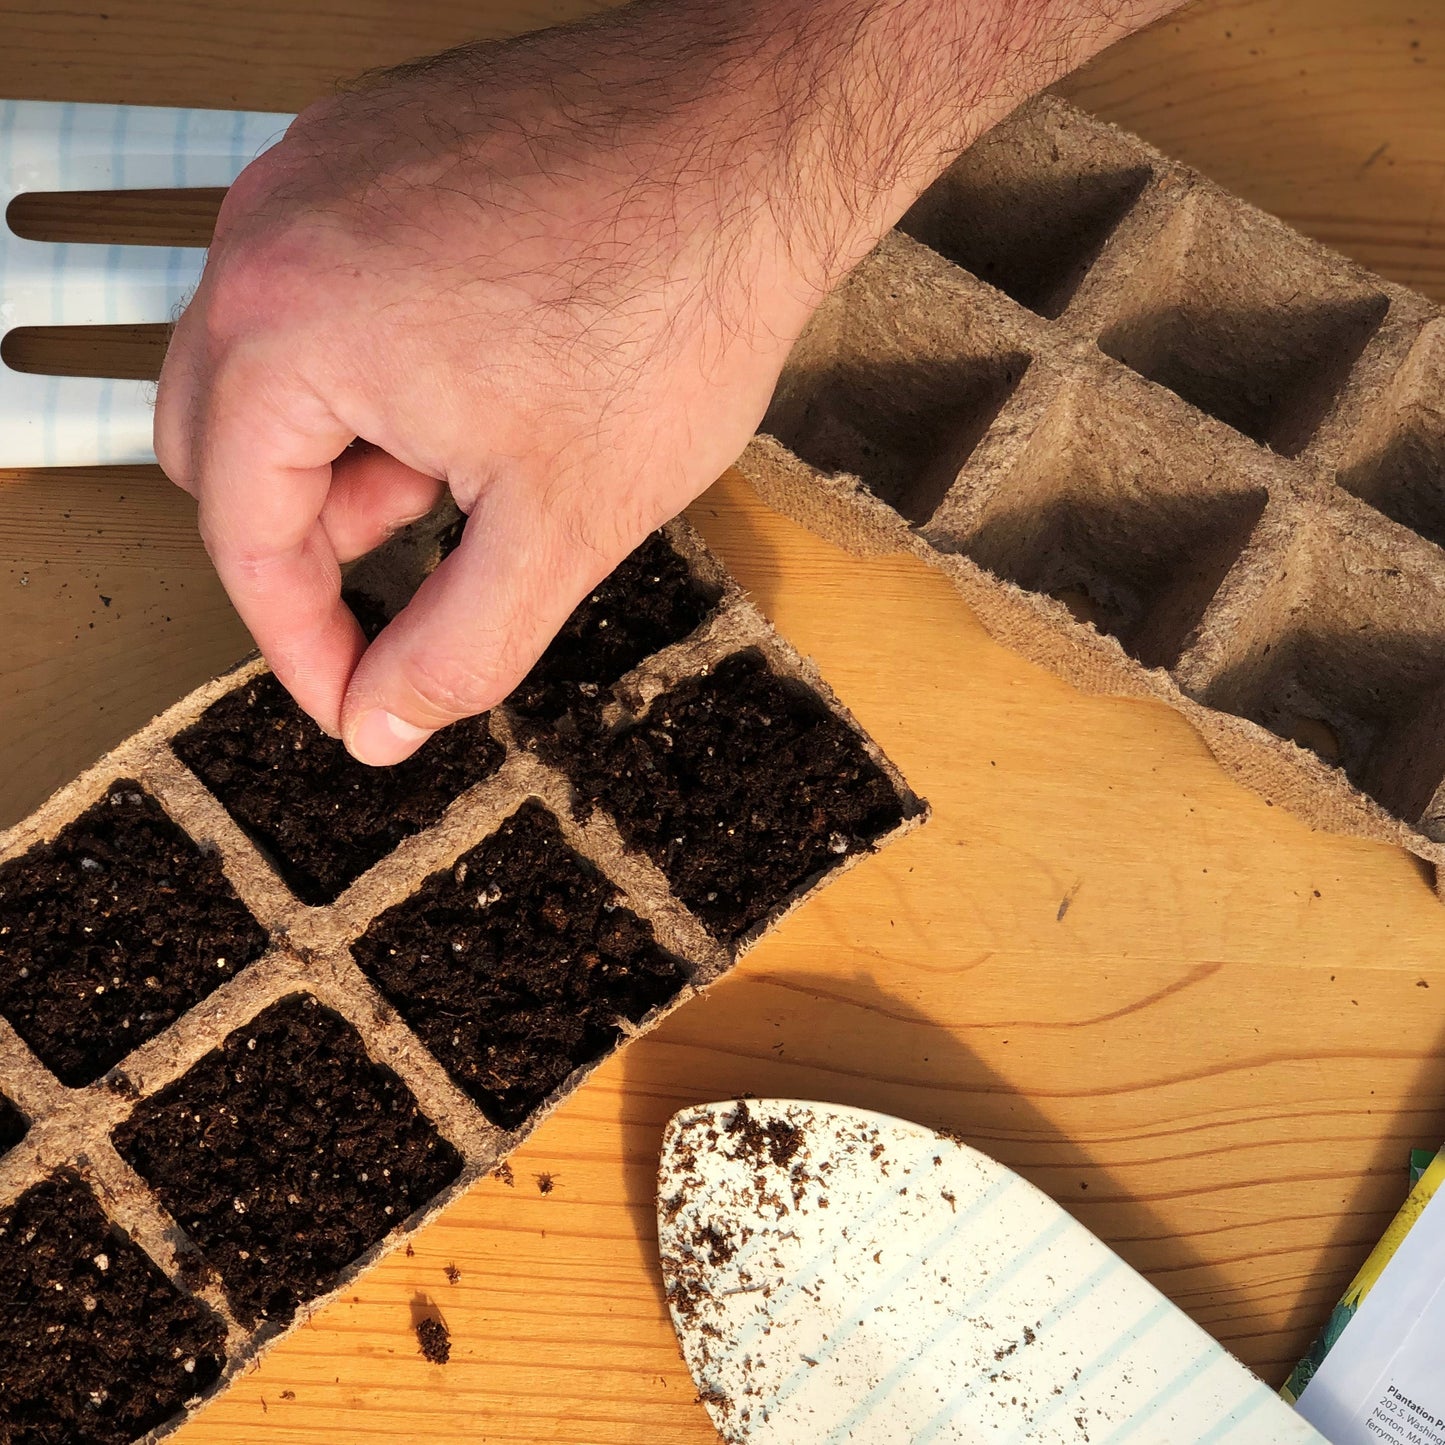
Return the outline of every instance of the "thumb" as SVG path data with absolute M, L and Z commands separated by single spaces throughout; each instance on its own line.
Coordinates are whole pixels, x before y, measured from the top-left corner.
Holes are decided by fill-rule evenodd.
M 523 678 L 580 599 L 608 573 L 615 561 L 579 539 L 578 529 L 537 510 L 535 497 L 518 497 L 510 486 L 498 485 L 486 490 L 468 519 L 460 543 L 365 652 L 350 680 L 341 711 L 341 729 L 348 748 L 359 761 L 375 766 L 390 766 L 410 756 L 437 730 L 457 720 L 482 713 L 504 699 Z

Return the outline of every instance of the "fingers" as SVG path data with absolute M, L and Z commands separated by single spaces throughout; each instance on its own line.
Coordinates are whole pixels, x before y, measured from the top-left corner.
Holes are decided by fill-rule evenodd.
M 331 485 L 319 517 L 336 558 L 343 564 L 371 551 L 401 527 L 426 515 L 438 502 L 444 489 L 444 482 L 408 467 L 381 450 L 363 446 L 351 448 L 333 464 Z
M 395 764 L 411 754 L 438 728 L 488 709 L 512 692 L 583 594 L 609 571 L 609 561 L 536 511 L 536 502 L 500 484 L 484 493 L 469 519 L 461 544 L 423 584 L 411 602 L 368 649 L 351 680 L 341 714 L 342 736 L 357 759 L 376 766 Z
M 332 462 L 352 438 L 315 395 L 288 377 L 288 368 L 273 356 L 232 347 L 212 375 L 190 439 L 191 483 L 198 498 L 200 532 L 231 600 L 281 682 L 320 726 L 336 735 L 345 687 L 364 646 L 359 627 L 340 599 L 340 568 L 321 516 L 331 482 Z

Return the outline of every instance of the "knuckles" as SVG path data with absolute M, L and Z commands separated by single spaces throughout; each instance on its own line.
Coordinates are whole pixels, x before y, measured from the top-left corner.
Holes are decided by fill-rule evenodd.
M 316 249 L 307 247 L 299 237 L 275 230 L 247 236 L 225 248 L 207 279 L 203 318 L 209 341 L 226 344 L 259 331 L 274 332 L 285 327 L 314 302 L 318 284 Z

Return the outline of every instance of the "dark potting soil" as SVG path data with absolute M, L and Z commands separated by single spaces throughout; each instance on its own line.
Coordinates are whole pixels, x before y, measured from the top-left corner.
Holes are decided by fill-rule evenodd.
M 739 1100 L 726 1124 L 727 1134 L 736 1140 L 739 1154 L 763 1164 L 769 1159 L 777 1169 L 788 1166 L 805 1142 L 803 1130 L 779 1116 L 763 1120 L 754 1115 L 745 1100 Z
M 223 696 L 189 729 L 173 740 L 173 749 L 217 797 L 240 826 L 274 861 L 285 882 L 305 904 L 327 905 L 405 839 L 434 824 L 462 792 L 496 772 L 505 752 L 490 734 L 485 717 L 466 720 L 441 731 L 413 757 L 390 769 L 372 769 L 352 759 L 341 743 L 327 736 L 299 709 L 274 676 L 267 673 Z
M 263 953 L 269 940 L 225 879 L 218 856 L 200 850 L 135 782 L 119 782 L 95 805 L 63 829 L 57 837 L 0 867 L 0 1011 L 46 1066 L 68 1087 L 88 1085 Z
M 578 727 L 585 730 L 607 700 L 606 691 L 647 657 L 689 636 L 717 605 L 719 593 L 694 579 L 686 561 L 658 531 L 634 551 L 573 612 L 530 673 L 508 699 L 509 709 L 523 718 L 551 722 L 575 712 Z
M 518 1126 L 578 1066 L 596 1060 L 620 1039 L 619 1019 L 637 1022 L 683 987 L 687 977 L 680 961 L 657 945 L 650 924 L 616 902 L 620 892 L 598 870 L 568 847 L 554 817 L 538 803 L 529 802 L 451 869 L 432 875 L 412 898 L 382 914 L 352 948 L 357 961 L 488 1117 L 506 1129 Z
M 145 1103 L 114 1134 L 117 1149 L 155 1191 L 221 1278 L 238 1317 L 245 1323 L 289 1320 L 300 1303 L 330 1289 L 343 1269 L 457 1177 L 462 1159 L 420 1112 L 412 1094 L 392 1071 L 371 1061 L 351 1025 L 307 995 L 291 995 L 233 1034 L 173 1084 Z
M 451 1342 L 448 1328 L 441 1319 L 426 1315 L 417 1321 L 415 1328 L 420 1351 L 427 1361 L 434 1364 L 443 1365 L 449 1362 L 451 1354 Z
M 29 1189 L 0 1214 L 0 1414 L 0 1439 L 8 1445 L 125 1445 L 166 1420 L 217 1380 L 224 1365 L 225 1328 L 202 1303 L 178 1293 L 151 1260 L 107 1220 L 92 1192 L 73 1175 L 62 1173 Z
M 839 864 L 847 855 L 869 849 L 904 818 L 903 807 L 890 781 L 867 753 L 859 737 L 801 685 L 771 673 L 760 655 L 750 651 L 730 655 L 707 676 L 688 680 L 656 700 L 646 716 L 594 755 L 578 754 L 572 769 L 583 814 L 599 804 L 613 815 L 625 841 L 654 859 L 678 895 L 722 941 L 729 941 L 763 920 L 797 888 Z
M 0 1095 L 0 1158 L 22 1140 L 29 1129 L 27 1121 L 17 1108 L 4 1095 Z

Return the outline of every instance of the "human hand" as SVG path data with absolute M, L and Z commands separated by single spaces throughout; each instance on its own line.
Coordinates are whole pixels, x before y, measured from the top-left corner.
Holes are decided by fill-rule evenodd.
M 156 450 L 170 476 L 197 496 L 201 532 L 237 608 L 282 681 L 319 723 L 369 763 L 400 761 L 433 729 L 493 705 L 518 681 L 578 600 L 652 529 L 679 510 L 735 458 L 755 423 L 806 305 L 767 280 L 766 240 L 726 215 L 717 140 L 699 116 L 680 134 L 689 83 L 667 79 L 612 26 L 471 49 L 343 94 L 304 113 L 281 142 L 247 169 L 226 199 L 201 287 L 180 322 L 161 378 Z M 338 568 L 435 504 L 444 481 L 469 518 L 461 544 L 368 651 L 340 598 Z M 757 278 L 762 295 L 739 296 Z
M 762 415 L 786 353 L 822 295 L 899 215 L 947 157 L 1070 61 L 1121 30 L 1097 16 L 1118 0 L 775 0 L 733 7 L 672 0 L 506 43 L 474 45 L 376 78 L 309 109 L 227 194 L 202 282 L 177 327 L 158 389 L 156 452 L 168 474 L 197 498 L 201 533 L 234 604 L 278 676 L 307 711 L 366 763 L 397 763 L 442 725 L 492 707 L 520 680 L 575 604 L 657 525 L 678 512 L 737 456 Z M 340 566 L 431 508 L 445 485 L 468 517 L 461 543 L 368 649 L 340 594 Z M 1059 46 L 1057 10 L 1089 18 Z M 1039 25 L 1052 45 L 1044 63 L 1028 48 Z

